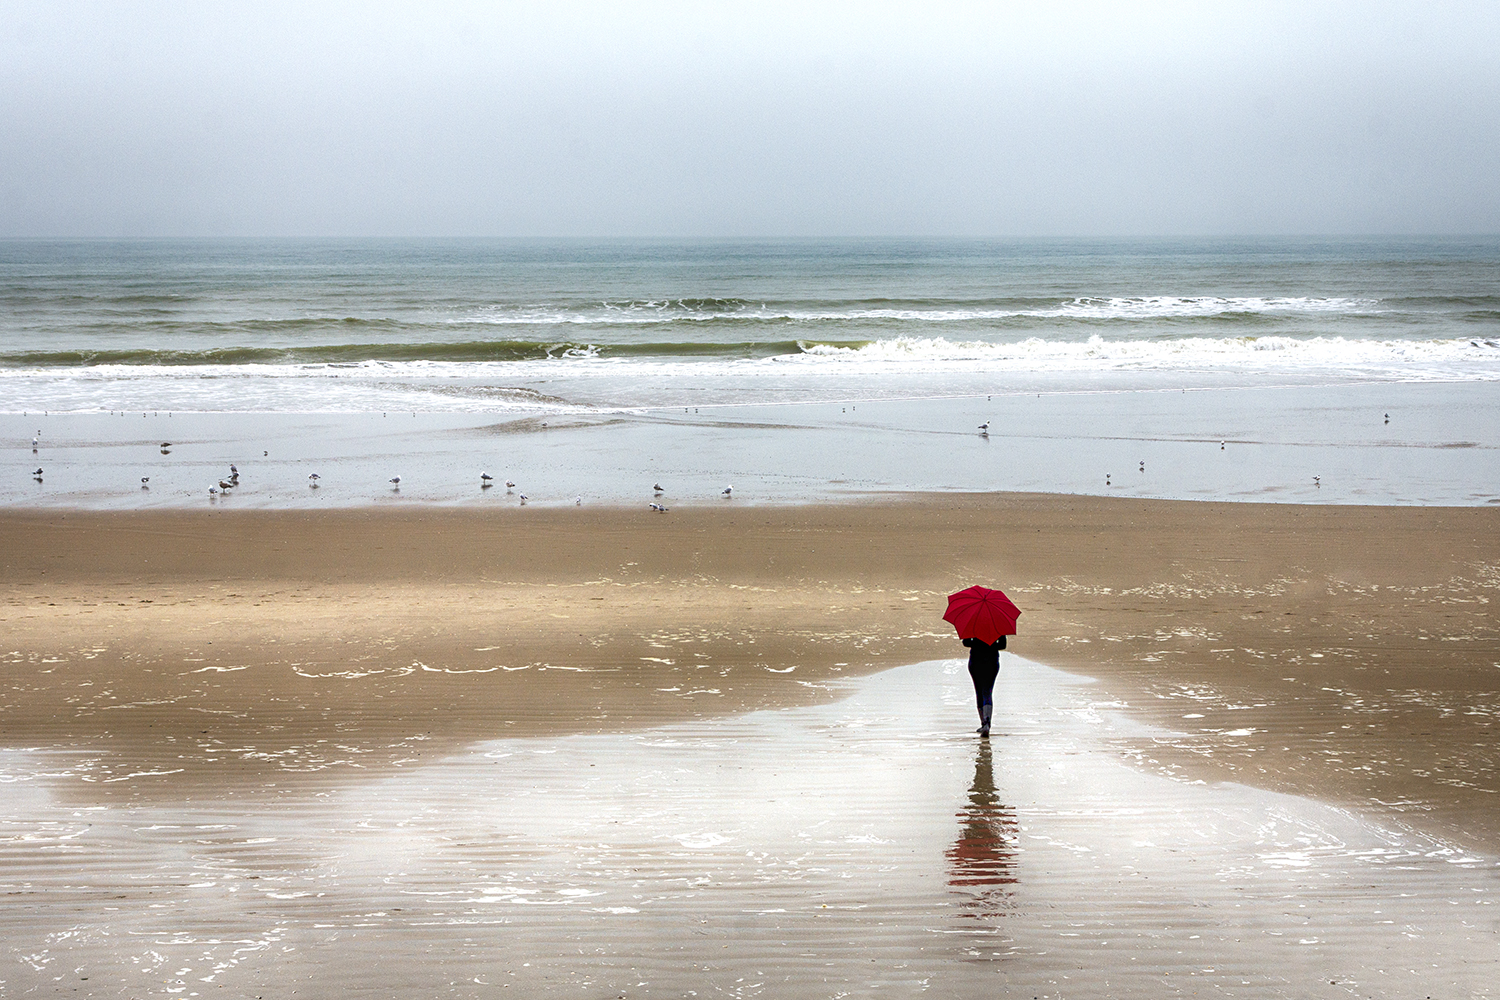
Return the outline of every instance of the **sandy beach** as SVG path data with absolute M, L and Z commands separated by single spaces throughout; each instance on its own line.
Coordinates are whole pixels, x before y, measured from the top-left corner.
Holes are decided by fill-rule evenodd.
M 1499 532 L 1497 508 L 1325 507 L 979 493 L 756 508 L 251 511 L 25 511 L 0 514 L 3 591 L 3 910 L 7 995 L 263 995 L 318 994 L 489 995 L 508 988 L 573 995 L 839 996 L 939 988 L 975 996 L 1005 985 L 1057 995 L 1165 995 L 1211 988 L 1243 995 L 1409 996 L 1413 982 L 1446 984 L 1444 995 L 1484 996 L 1494 978 L 1500 777 L 1493 729 L 1500 715 Z M 956 641 L 941 618 L 946 593 L 977 581 L 1003 586 L 1025 611 L 1001 683 L 1011 715 L 979 759 Z M 1343 983 L 1394 948 L 1438 978 Z M 1325 924 L 1288 966 L 1293 895 Z M 1167 948 L 1154 930 L 1207 906 L 1192 946 Z M 1090 947 L 1070 947 L 1056 907 L 1070 900 Z M 1375 880 L 1358 867 L 1372 857 L 1408 859 Z M 1230 902 L 1224 879 L 1239 870 L 1257 886 Z M 1119 882 L 1128 868 L 1159 879 L 1150 892 Z M 1442 915 L 1447 893 L 1463 900 L 1463 919 Z M 537 908 L 535 880 L 560 904 Z M 1215 874 L 1182 875 L 1196 857 Z M 1034 846 L 998 857 L 1000 842 Z
M 10 3 L 0 19 L 0 978 L 0 998 L 303 1000 L 837 1000 L 927 996 L 963 1000 L 1500 1000 L 1500 70 L 1500 4 L 359 4 L 75 4 Z M 945 617 L 951 593 L 1001 589 L 1022 611 L 1008 648 L 967 650 Z

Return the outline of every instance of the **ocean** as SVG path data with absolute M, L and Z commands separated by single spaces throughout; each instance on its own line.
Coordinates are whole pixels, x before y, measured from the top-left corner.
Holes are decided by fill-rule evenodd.
M 200 502 L 228 462 L 260 464 L 277 487 L 232 490 L 235 504 L 305 505 L 413 500 L 478 503 L 478 468 L 534 487 L 528 502 L 634 501 L 661 476 L 676 477 L 678 503 L 715 499 L 727 484 L 747 503 L 894 490 L 1011 489 L 1209 498 L 1392 503 L 1487 503 L 1499 490 L 1500 238 L 1443 239 L 643 241 L 297 240 L 0 241 L 0 432 L 7 440 L 0 504 L 95 506 Z M 1204 449 L 1238 455 L 1210 476 Z

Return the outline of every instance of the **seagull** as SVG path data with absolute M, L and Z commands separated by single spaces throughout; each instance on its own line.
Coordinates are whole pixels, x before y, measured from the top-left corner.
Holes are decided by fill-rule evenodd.
M 151 477 L 141 477 L 141 482 L 143 485 L 149 483 Z
M 527 502 L 528 498 L 525 494 L 520 494 L 519 497 L 520 503 L 524 505 Z
M 308 475 L 308 479 L 315 483 L 321 478 L 320 474 L 315 472 Z
M 984 436 L 988 436 L 989 425 L 990 427 L 989 420 L 977 426 Z
M 399 489 L 399 485 L 401 481 L 401 477 L 398 475 L 387 481 L 395 487 Z
M 218 485 L 220 490 L 226 491 L 232 488 L 235 484 L 221 480 L 220 480 Z
M 173 443 L 165 441 L 160 444 L 160 449 L 166 449 L 171 447 Z
M 668 508 L 662 505 L 653 502 L 648 505 L 653 511 L 660 512 L 667 512 Z
M 480 478 L 482 482 L 489 483 L 494 478 L 486 472 L 482 472 Z
M 1144 473 L 1144 469 L 1145 465 L 1144 461 L 1139 462 L 1140 467 L 1140 471 Z
M 1320 487 L 1321 483 L 1320 482 L 1320 476 L 1314 476 L 1313 479 L 1316 487 Z
M 230 468 L 231 475 L 237 477 L 239 474 L 236 465 L 231 464 L 229 468 Z
M 513 489 L 516 485 L 514 481 L 507 480 L 505 486 L 506 484 L 507 489 Z
M 34 476 L 41 476 L 43 472 L 43 469 L 39 467 L 33 473 Z
M 582 502 L 582 496 L 575 496 L 575 505 L 581 506 Z
M 1221 441 L 1221 451 L 1225 450 L 1225 442 Z
M 39 442 L 39 437 L 34 437 L 32 441 L 32 449 L 33 453 L 37 453 Z
M 1111 475 L 1106 473 L 1106 484 L 1107 486 L 1111 485 Z
M 733 488 L 731 485 L 726 487 L 721 491 L 721 495 L 725 497 L 731 497 Z
M 218 487 L 210 487 L 208 492 L 211 496 L 219 493 Z
M 664 491 L 663 487 L 659 483 L 653 484 L 653 491 L 658 495 L 663 493 Z
M 1384 413 L 1384 423 L 1388 424 L 1390 419 L 1388 413 Z M 35 441 L 34 444 L 35 446 Z

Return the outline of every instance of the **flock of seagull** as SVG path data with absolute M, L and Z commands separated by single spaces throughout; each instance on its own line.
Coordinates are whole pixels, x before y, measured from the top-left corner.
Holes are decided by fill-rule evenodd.
M 231 463 L 229 477 L 218 481 L 217 486 L 210 486 L 207 493 L 212 497 L 226 495 L 239 484 L 239 472 L 235 465 Z M 480 490 L 487 490 L 493 487 L 495 478 L 487 472 L 480 472 Z M 310 489 L 319 489 L 322 477 L 317 471 L 308 475 Z M 662 513 L 668 512 L 670 508 L 658 502 L 652 501 L 648 505 L 651 510 Z M 403 478 L 397 475 L 388 480 L 393 492 L 398 492 Z M 652 486 L 654 496 L 660 498 L 666 489 L 658 482 Z M 733 485 L 727 485 L 719 494 L 727 499 L 733 496 Z M 518 484 L 508 478 L 504 483 L 508 493 L 513 492 Z M 516 496 L 521 504 L 525 505 L 530 499 L 527 494 L 521 493 Z M 581 507 L 584 498 L 575 495 L 574 504 Z M 148 488 L 149 477 L 141 477 L 143 488 Z M 35 471 L 38 483 L 42 472 L 40 468 Z
M 240 483 L 237 468 L 231 463 L 229 478 L 219 480 L 218 485 L 209 487 L 209 496 L 226 494 Z M 481 489 L 491 489 L 494 484 L 494 477 L 487 472 L 480 472 Z M 320 473 L 314 472 L 308 475 L 310 488 L 319 489 Z M 981 437 L 989 438 L 990 421 L 986 421 L 977 426 Z M 398 475 L 388 480 L 394 491 L 399 491 L 402 478 Z M 38 453 L 41 431 L 31 441 L 33 455 Z M 656 502 L 652 502 L 648 506 L 654 511 L 666 513 L 668 508 Z M 43 469 L 39 466 L 32 474 L 35 481 L 39 483 L 43 482 Z M 719 494 L 724 498 L 732 497 L 733 485 L 724 488 Z M 664 492 L 663 487 L 658 483 L 653 486 L 654 495 L 659 498 Z M 517 483 L 506 479 L 505 484 L 508 493 L 515 489 Z M 167 454 L 172 442 L 162 442 L 161 447 L 163 454 Z M 141 477 L 142 489 L 149 489 L 149 477 Z M 522 493 L 517 496 L 521 504 L 527 503 L 530 497 Z M 1314 487 L 1321 488 L 1321 476 L 1313 476 Z M 1106 486 L 1112 486 L 1112 474 L 1106 474 Z M 1145 461 L 1140 461 L 1139 472 L 1145 473 Z M 575 496 L 575 505 L 582 505 L 582 496 Z M 1390 419 L 1389 413 L 1384 413 L 1384 423 L 1389 425 Z M 1220 441 L 1220 451 L 1226 450 L 1226 442 Z
M 226 496 L 240 484 L 240 474 L 235 464 L 230 464 L 228 477 L 217 480 L 217 485 L 211 485 L 207 492 L 210 497 Z M 495 478 L 487 472 L 480 472 L 480 485 L 482 490 L 493 488 Z M 316 471 L 308 475 L 309 486 L 313 489 L 320 488 L 321 475 Z M 398 475 L 387 480 L 394 492 L 399 492 L 402 477 Z M 670 509 L 657 501 L 649 502 L 650 510 L 665 513 Z M 659 499 L 666 491 L 659 481 L 652 486 L 654 496 Z M 32 439 L 32 454 L 38 454 L 41 430 Z M 39 483 L 43 482 L 43 468 L 37 467 L 32 474 L 35 481 Z M 722 498 L 732 498 L 733 486 L 728 485 L 719 493 Z M 504 483 L 508 493 L 513 492 L 518 484 L 508 478 Z M 173 442 L 164 441 L 159 446 L 163 454 L 168 454 Z M 150 476 L 142 476 L 140 480 L 142 490 L 149 490 Z M 519 493 L 517 497 L 523 506 L 531 499 L 524 493 Z M 584 498 L 580 495 L 574 498 L 575 505 L 581 506 Z
M 209 495 L 213 496 L 221 494 L 226 494 L 231 490 L 239 485 L 239 474 L 236 466 L 233 464 L 229 465 L 230 473 L 228 480 L 219 479 L 217 487 L 211 486 L 208 491 Z M 143 486 L 146 481 L 143 477 Z

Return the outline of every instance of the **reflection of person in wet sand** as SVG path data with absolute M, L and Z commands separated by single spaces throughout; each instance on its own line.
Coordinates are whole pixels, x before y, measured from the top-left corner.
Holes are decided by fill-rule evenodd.
M 966 907 L 968 916 L 979 918 L 1001 914 L 1001 903 L 1010 891 L 1007 887 L 1017 882 L 1015 845 L 1018 829 L 1014 810 L 1001 804 L 995 785 L 989 741 L 981 741 L 976 759 L 975 774 L 969 793 L 967 806 L 957 814 L 960 824 L 959 836 L 947 853 L 950 864 L 949 886 L 958 887 L 977 887 L 973 902 Z

